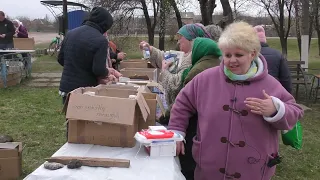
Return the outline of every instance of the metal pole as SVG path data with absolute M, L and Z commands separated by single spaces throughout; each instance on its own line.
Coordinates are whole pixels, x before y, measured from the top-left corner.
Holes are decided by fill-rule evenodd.
M 67 0 L 63 0 L 63 20 L 64 24 L 63 22 L 64 27 L 63 29 L 63 33 L 65 36 L 68 31 L 68 19 L 67 4 Z

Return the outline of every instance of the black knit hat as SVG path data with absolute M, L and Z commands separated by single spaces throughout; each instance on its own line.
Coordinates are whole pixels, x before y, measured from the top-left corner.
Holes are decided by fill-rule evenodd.
M 106 8 L 100 7 L 94 7 L 90 13 L 89 16 L 87 20 L 96 24 L 101 28 L 102 32 L 103 33 L 110 29 L 112 27 L 113 23 L 113 18 L 112 16 Z

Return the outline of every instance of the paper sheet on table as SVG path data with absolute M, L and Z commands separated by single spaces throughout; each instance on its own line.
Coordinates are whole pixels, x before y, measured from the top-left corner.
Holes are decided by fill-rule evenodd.
M 148 157 L 143 148 L 139 150 L 140 146 L 139 142 L 134 148 L 117 148 L 84 144 L 76 144 L 66 143 L 52 156 L 75 156 L 92 157 L 105 158 L 130 159 L 130 168 L 112 168 L 90 167 L 83 166 L 79 169 L 69 169 L 65 166 L 64 168 L 57 170 L 47 170 L 42 165 L 24 179 L 27 180 L 92 180 L 141 180 L 145 179 L 150 180 L 185 180 L 184 176 L 181 173 L 179 163 L 176 157 L 162 157 L 154 158 Z

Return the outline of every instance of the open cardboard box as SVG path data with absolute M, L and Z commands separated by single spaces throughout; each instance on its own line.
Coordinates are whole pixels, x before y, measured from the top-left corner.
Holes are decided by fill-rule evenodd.
M 132 79 L 136 79 L 135 76 L 146 76 L 150 79 L 148 80 L 156 81 L 157 83 L 158 79 L 158 70 L 153 68 L 123 68 L 125 69 L 121 69 L 120 72 L 124 77 L 127 77 Z
M 64 110 L 66 113 L 66 117 L 69 122 L 68 142 L 73 143 L 102 145 L 116 147 L 133 147 L 136 142 L 133 137 L 138 130 L 138 126 L 140 121 L 146 122 L 150 114 L 150 109 L 141 91 L 130 89 L 123 89 L 95 87 L 88 87 L 86 88 L 79 88 L 69 93 L 65 105 Z M 96 94 L 94 95 L 85 94 L 89 92 L 93 92 Z M 128 97 L 131 95 L 136 95 L 134 99 Z
M 149 61 L 142 59 L 133 59 L 129 60 L 124 60 L 120 62 L 120 69 L 127 68 L 154 68 Z
M 6 83 L 7 87 L 14 86 L 18 84 L 20 84 L 22 78 L 21 76 L 21 72 L 15 72 L 13 73 L 8 73 L 7 76 Z M 3 82 L 2 77 L 0 77 L 0 88 L 3 88 L 4 86 L 4 80 Z
M 8 143 L 0 143 L 0 179 L 3 180 L 12 180 L 17 179 L 20 177 L 22 170 L 22 143 L 20 142 L 12 142 Z
M 16 48 L 20 50 L 34 50 L 35 48 L 35 42 L 34 38 L 13 38 L 14 48 Z
M 162 102 L 160 97 L 156 94 L 151 92 L 147 86 L 129 85 L 119 85 L 113 84 L 111 85 L 98 85 L 97 88 L 114 89 L 120 89 L 125 90 L 123 89 L 131 90 L 142 92 L 142 94 L 147 104 L 150 109 L 150 113 L 146 121 L 140 120 L 139 122 L 138 131 L 140 131 L 142 129 L 148 129 L 149 126 L 154 126 L 156 123 L 156 112 L 157 106 L 158 104 L 163 115 L 165 115 L 165 109 Z
M 147 92 L 151 93 L 151 90 L 149 89 L 155 88 L 161 92 L 162 93 L 166 92 L 165 91 L 161 84 L 158 83 L 154 81 L 146 80 L 131 80 L 131 79 L 128 81 L 124 83 L 128 84 L 132 84 L 142 86 L 143 90 L 144 88 L 146 93 Z

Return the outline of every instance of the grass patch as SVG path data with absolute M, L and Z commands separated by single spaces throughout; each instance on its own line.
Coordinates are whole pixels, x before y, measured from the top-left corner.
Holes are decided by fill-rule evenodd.
M 284 158 L 281 164 L 277 166 L 276 176 L 272 179 L 277 180 L 306 180 L 317 179 L 320 175 L 320 127 L 319 123 L 320 116 L 319 112 L 320 108 L 319 104 L 312 106 L 313 110 L 306 112 L 304 117 L 302 121 L 301 121 L 303 129 L 303 148 L 299 151 L 287 146 L 281 145 L 280 148 L 280 153 Z
M 45 73 L 54 72 L 62 72 L 63 68 L 57 61 L 57 58 L 55 56 L 51 56 L 47 55 L 45 56 L 41 56 L 36 58 L 38 59 L 34 62 L 33 63 L 32 68 L 32 72 L 35 73 L 40 73 L 47 72 Z
M 58 90 L 55 88 L 30 88 L 20 85 L 20 86 L 4 89 L 0 89 L 0 112 L 1 116 L 0 121 L 0 134 L 7 134 L 12 136 L 17 141 L 21 141 L 25 146 L 23 153 L 23 173 L 22 178 L 29 174 L 44 162 L 44 158 L 49 157 L 59 148 L 61 147 L 66 140 L 65 133 L 66 128 L 63 126 L 64 120 L 63 115 L 59 114 L 62 107 L 62 101 L 58 94 Z
M 38 49 L 44 49 L 49 47 L 50 42 L 48 43 L 40 43 L 35 45 L 35 48 Z

